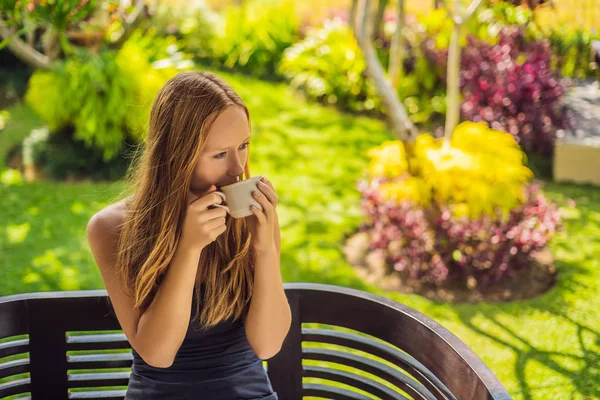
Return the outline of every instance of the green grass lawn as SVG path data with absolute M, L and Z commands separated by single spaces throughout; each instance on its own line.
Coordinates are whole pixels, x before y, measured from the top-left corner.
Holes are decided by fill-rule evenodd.
M 515 399 L 600 399 L 600 298 L 600 188 L 548 183 L 546 189 L 547 196 L 565 206 L 569 198 L 577 200 L 577 208 L 568 208 L 565 232 L 557 236 L 551 243 L 559 274 L 558 284 L 548 293 L 538 299 L 507 304 L 453 305 L 441 304 L 413 295 L 384 292 L 361 281 L 343 258 L 341 243 L 345 234 L 354 231 L 361 221 L 360 200 L 355 184 L 367 164 L 366 150 L 391 137 L 380 121 L 340 114 L 334 110 L 306 104 L 287 91 L 286 86 L 269 84 L 247 78 L 220 74 L 236 88 L 251 110 L 253 121 L 253 141 L 251 153 L 252 174 L 263 174 L 273 181 L 280 198 L 279 212 L 282 231 L 282 269 L 285 282 L 316 282 L 347 286 L 387 296 L 425 313 L 446 327 L 467 343 L 497 375 Z M 28 183 L 18 186 L 0 187 L 0 295 L 44 290 L 102 289 L 102 282 L 86 243 L 85 224 L 92 214 L 113 200 L 122 188 L 120 183 L 91 184 Z M 12 132 L 18 122 L 12 114 L 5 131 Z

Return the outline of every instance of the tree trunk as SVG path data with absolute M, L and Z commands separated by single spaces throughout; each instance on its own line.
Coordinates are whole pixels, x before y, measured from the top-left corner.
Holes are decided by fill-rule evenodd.
M 459 43 L 460 35 L 462 24 L 455 24 L 453 28 L 448 54 L 447 71 L 447 112 L 445 124 L 445 136 L 444 145 L 448 147 L 454 128 L 458 125 L 460 112 L 460 71 L 461 49 Z
M 464 14 L 461 11 L 461 0 L 456 0 L 456 7 L 453 16 L 448 9 L 448 12 L 454 23 L 448 54 L 447 73 L 447 110 L 444 134 L 444 146 L 446 147 L 450 145 L 452 134 L 460 119 L 460 78 L 461 48 L 459 42 L 462 28 L 466 23 L 474 14 L 484 0 L 473 0 Z
M 136 5 L 134 10 L 129 17 L 123 24 L 124 28 L 122 33 L 109 47 L 113 49 L 120 49 L 130 36 L 149 15 L 149 8 L 145 4 L 145 0 L 137 0 Z
M 24 25 L 28 27 L 28 28 L 25 35 L 26 35 L 26 44 L 31 47 L 33 47 L 35 42 L 35 36 L 36 38 L 35 31 L 35 25 L 28 20 L 24 20 Z
M 348 23 L 351 28 L 353 31 L 355 30 L 357 25 L 356 21 L 357 13 L 357 6 L 358 0 L 352 0 L 349 18 L 349 22 Z
M 374 29 L 373 31 L 375 35 L 375 37 L 379 37 L 382 33 L 382 25 L 385 12 L 385 10 L 389 2 L 389 0 L 379 0 L 378 3 L 378 9 L 376 18 L 374 22 Z
M 66 51 L 68 43 L 64 32 L 58 32 L 49 26 L 42 37 L 42 45 L 44 53 L 40 52 L 32 45 L 25 42 L 18 37 L 17 30 L 6 25 L 2 15 L 0 15 L 0 40 L 10 38 L 7 46 L 15 56 L 25 63 L 37 69 L 50 70 L 55 60 L 61 56 L 61 42 L 63 46 L 62 50 Z M 109 45 L 112 48 L 120 48 L 133 32 L 149 15 L 149 9 L 145 4 L 145 0 L 136 0 L 135 8 L 127 20 L 123 22 L 124 29 L 120 37 L 114 42 Z M 29 35 L 27 40 L 31 42 L 33 36 Z
M 392 40 L 390 52 L 389 71 L 390 79 L 393 87 L 397 89 L 399 79 L 404 76 L 404 65 L 405 47 L 403 31 L 405 15 L 404 11 L 405 7 L 405 0 L 398 0 L 397 11 L 397 25 Z
M 15 56 L 25 63 L 37 69 L 44 69 L 46 70 L 51 68 L 52 63 L 49 57 L 39 52 L 33 47 L 28 45 L 17 36 L 14 30 L 9 29 L 4 23 L 4 22 L 0 17 L 0 37 L 4 39 L 12 37 L 7 46 Z
M 42 35 L 41 39 L 42 45 L 44 52 L 49 58 L 51 62 L 57 60 L 60 56 L 61 49 L 59 41 L 59 34 L 52 26 L 48 26 L 46 32 Z
M 418 132 L 408 116 L 404 107 L 400 101 L 397 94 L 391 84 L 385 76 L 385 72 L 378 58 L 372 42 L 373 32 L 373 24 L 375 16 L 375 9 L 371 0 L 362 0 L 363 26 L 359 34 L 355 31 L 357 41 L 365 57 L 368 75 L 373 79 L 377 92 L 386 108 L 388 118 L 392 128 L 399 140 L 409 143 L 414 141 Z

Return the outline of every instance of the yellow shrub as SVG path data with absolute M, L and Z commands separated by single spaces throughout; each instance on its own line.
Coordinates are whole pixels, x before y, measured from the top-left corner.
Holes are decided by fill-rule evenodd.
M 386 141 L 380 146 L 372 149 L 368 151 L 368 155 L 373 159 L 370 166 L 370 174 L 374 176 L 391 178 L 403 176 L 401 175 L 408 171 L 408 163 L 406 157 L 406 152 L 403 143 L 399 141 Z
M 424 206 L 429 204 L 431 200 L 431 191 L 427 184 L 423 179 L 416 177 L 410 177 L 400 181 L 393 181 L 384 183 L 379 186 L 378 189 L 384 199 L 399 202 L 405 200 L 409 200 L 413 202 Z
M 484 123 L 464 122 L 455 129 L 449 146 L 443 146 L 443 139 L 437 139 L 428 134 L 419 135 L 415 143 L 414 156 L 408 161 L 403 144 L 399 141 L 389 141 L 376 148 L 369 151 L 372 161 L 369 169 L 371 178 L 387 178 L 377 189 L 385 200 L 412 201 L 425 206 L 433 201 L 449 206 L 455 216 L 466 216 L 470 218 L 478 218 L 483 214 L 494 215 L 498 209 L 506 217 L 511 209 L 524 201 L 522 187 L 533 177 L 533 173 L 523 165 L 524 155 L 511 134 L 491 129 Z M 413 175 L 405 174 L 410 170 Z

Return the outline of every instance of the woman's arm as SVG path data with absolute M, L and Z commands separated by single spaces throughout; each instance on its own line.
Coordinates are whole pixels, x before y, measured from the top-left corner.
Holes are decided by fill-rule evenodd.
M 245 327 L 246 335 L 251 346 L 258 357 L 262 359 L 269 359 L 279 352 L 291 325 L 291 312 L 283 286 L 280 270 L 280 258 L 277 250 L 274 245 L 272 248 L 265 251 L 255 253 L 254 289 L 249 311 L 245 321 Z
M 193 290 L 201 249 L 183 245 L 179 246 L 152 303 L 143 314 L 134 309 L 133 294 L 122 290 L 123 285 L 120 278 L 113 267 L 117 236 L 114 227 L 118 225 L 115 216 L 101 211 L 89 220 L 86 231 L 89 244 L 100 271 L 118 320 L 130 344 L 148 364 L 156 367 L 165 368 L 171 365 L 187 331 L 191 313 Z
M 179 349 L 185 338 L 190 321 L 193 293 L 201 250 L 191 247 L 179 246 L 151 304 L 141 317 L 138 324 L 135 339 L 136 345 L 145 352 L 139 354 L 147 358 L 146 362 L 155 366 L 163 368 L 171 366 Z
M 275 213 L 275 221 L 274 238 L 278 259 L 280 256 L 280 228 L 279 224 L 278 215 L 279 214 Z
M 123 218 L 122 213 L 110 208 L 101 211 L 90 219 L 86 231 L 89 244 L 104 281 L 106 288 L 120 324 L 131 345 L 147 363 L 153 366 L 165 368 L 171 366 L 187 332 L 191 315 L 192 300 L 200 256 L 203 249 L 225 230 L 225 212 L 222 208 L 207 210 L 208 205 L 222 202 L 220 196 L 210 194 L 193 201 L 188 207 L 182 235 L 162 281 L 149 307 L 140 316 L 140 311 L 134 308 L 133 294 L 122 290 L 123 284 L 114 267 L 119 232 L 115 227 L 121 226 Z

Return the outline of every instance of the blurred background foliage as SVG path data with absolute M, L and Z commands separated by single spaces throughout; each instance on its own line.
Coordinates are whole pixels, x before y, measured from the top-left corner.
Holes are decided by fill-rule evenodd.
M 0 3 L 0 278 L 0 295 L 37 291 L 102 288 L 102 282 L 85 239 L 85 224 L 94 213 L 116 200 L 124 184 L 122 178 L 144 140 L 151 104 L 160 87 L 178 72 L 193 69 L 214 71 L 232 85 L 250 107 L 253 125 L 252 171 L 268 176 L 278 189 L 282 240 L 282 273 L 285 281 L 323 282 L 380 293 L 424 312 L 457 334 L 490 366 L 516 399 L 600 399 L 598 360 L 600 352 L 599 314 L 600 190 L 597 186 L 553 181 L 552 170 L 557 142 L 574 131 L 572 88 L 579 84 L 600 92 L 599 57 L 592 44 L 600 39 L 600 5 L 597 0 L 537 2 L 488 0 L 479 7 L 460 32 L 459 102 L 447 101 L 452 76 L 448 66 L 454 23 L 442 1 L 407 0 L 399 25 L 397 2 L 380 0 L 372 40 L 376 58 L 369 60 L 351 19 L 351 1 L 231 0 L 133 2 L 60 0 L 42 2 L 7 0 Z M 398 60 L 401 66 L 398 80 L 389 79 L 392 94 L 418 133 L 414 140 L 404 140 L 393 128 L 388 103 L 371 67 L 375 61 L 387 75 Z M 529 282 L 541 258 L 549 256 L 546 271 L 553 283 L 539 290 Z M 445 133 L 444 123 L 451 109 L 459 109 L 460 125 Z M 429 291 L 471 295 L 469 303 L 452 303 L 452 296 L 430 297 Z M 389 288 L 389 283 L 398 280 L 414 286 L 415 294 Z M 401 55 L 394 53 L 394 35 L 400 25 Z M 505 303 L 484 302 L 500 291 Z M 360 275 L 359 264 L 370 269 L 371 278 Z M 598 103 L 588 111 L 600 120 Z

